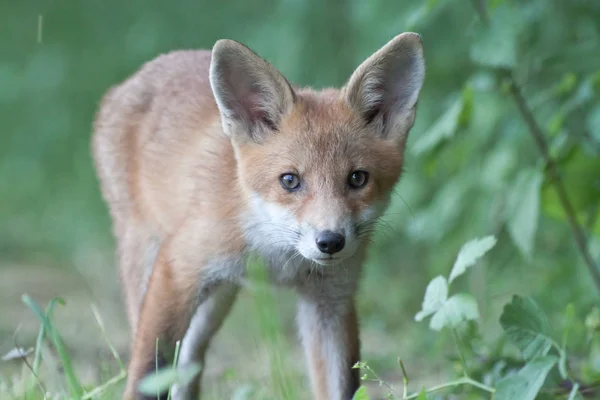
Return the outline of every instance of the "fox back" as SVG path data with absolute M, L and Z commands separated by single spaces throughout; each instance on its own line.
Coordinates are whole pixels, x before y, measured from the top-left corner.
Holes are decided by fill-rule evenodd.
M 221 324 L 244 273 L 244 260 L 249 251 L 256 251 L 266 259 L 276 281 L 296 288 L 300 291 L 299 322 L 316 399 L 350 398 L 358 380 L 348 364 L 358 358 L 358 337 L 353 301 L 366 243 L 401 174 L 406 141 L 414 120 L 417 101 L 424 77 L 423 52 L 419 35 L 407 33 L 397 36 L 359 66 L 342 89 L 315 90 L 293 87 L 275 68 L 240 43 L 220 39 L 210 51 L 179 51 L 158 57 L 105 95 L 94 125 L 93 152 L 102 192 L 112 215 L 120 271 L 132 333 L 133 348 L 126 398 L 134 397 L 137 382 L 150 370 L 156 337 L 170 344 L 183 339 L 183 363 L 203 358 L 208 340 Z M 339 314 L 342 332 L 334 332 L 319 312 L 327 304 L 329 319 Z M 176 398 L 191 398 L 197 394 L 194 388 L 174 388 Z M 316 269 L 323 287 L 315 288 L 308 275 Z M 203 323 L 194 324 L 200 314 Z

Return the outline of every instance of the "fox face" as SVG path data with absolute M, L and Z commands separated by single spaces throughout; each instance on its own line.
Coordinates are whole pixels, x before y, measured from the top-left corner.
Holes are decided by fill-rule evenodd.
M 232 41 L 220 41 L 214 46 L 210 72 L 211 86 L 220 111 L 224 131 L 231 139 L 235 151 L 238 171 L 237 183 L 249 199 L 250 210 L 245 222 L 246 232 L 254 246 L 272 251 L 276 249 L 299 254 L 306 259 L 322 265 L 334 265 L 352 256 L 363 244 L 387 206 L 390 195 L 401 174 L 406 137 L 413 124 L 418 96 L 424 77 L 424 64 L 419 35 L 407 34 L 398 36 L 359 66 L 343 89 L 317 92 L 307 89 L 294 89 L 278 71 L 243 45 Z
M 238 149 L 240 183 L 251 197 L 252 211 L 260 217 L 265 225 L 263 236 L 270 245 L 290 247 L 308 259 L 324 265 L 335 264 L 353 255 L 358 248 L 361 240 L 367 237 L 388 201 L 389 195 L 400 174 L 403 156 L 396 142 L 383 139 L 342 101 L 334 97 L 324 99 L 312 94 L 299 97 L 293 111 L 281 121 L 279 130 L 259 144 L 242 144 Z

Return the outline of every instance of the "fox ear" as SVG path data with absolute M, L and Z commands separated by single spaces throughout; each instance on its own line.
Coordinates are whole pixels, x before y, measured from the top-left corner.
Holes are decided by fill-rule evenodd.
M 210 69 L 210 84 L 220 112 L 225 133 L 235 140 L 245 140 L 250 139 L 256 142 L 260 142 L 264 135 L 277 130 L 282 117 L 291 109 L 294 101 L 294 93 L 290 85 L 284 77 L 271 65 L 245 46 L 232 40 L 218 40 L 213 48 Z
M 425 68 L 422 43 L 419 35 L 415 33 L 403 33 L 394 38 L 360 65 L 352 75 L 345 88 L 345 97 L 351 107 L 361 114 L 367 124 L 376 124 L 376 130 L 382 137 L 398 140 L 403 144 L 414 122 L 417 100 L 425 77 Z

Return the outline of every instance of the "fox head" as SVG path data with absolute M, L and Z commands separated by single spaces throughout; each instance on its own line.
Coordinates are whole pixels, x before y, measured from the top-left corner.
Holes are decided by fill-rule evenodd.
M 318 92 L 307 89 L 296 89 L 271 65 L 241 44 L 230 40 L 219 40 L 213 48 L 210 70 L 210 82 L 220 113 L 224 132 L 230 137 L 235 151 L 238 169 L 238 183 L 249 198 L 251 216 L 247 221 L 247 230 L 256 246 L 296 252 L 321 265 L 337 264 L 355 253 L 369 235 L 377 219 L 387 207 L 390 195 L 401 174 L 406 140 L 414 121 L 417 102 L 425 73 L 422 45 L 419 34 L 405 33 L 394 38 L 360 65 L 341 90 L 328 89 Z

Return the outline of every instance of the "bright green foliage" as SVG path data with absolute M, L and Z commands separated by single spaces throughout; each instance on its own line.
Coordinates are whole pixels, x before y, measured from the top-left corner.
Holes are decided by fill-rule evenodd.
M 514 243 L 528 259 L 531 259 L 534 249 L 535 236 L 538 224 L 540 203 L 540 192 L 543 176 L 538 170 L 531 169 L 521 171 L 513 185 L 509 190 L 507 210 L 508 215 L 507 218 L 508 231 Z
M 470 386 L 491 394 L 495 400 L 536 400 L 551 370 L 557 365 L 560 376 L 573 387 L 567 395 L 571 400 L 579 397 L 580 384 L 572 379 L 566 348 L 571 326 L 565 328 L 562 345 L 558 345 L 552 338 L 552 330 L 544 312 L 531 297 L 514 296 L 511 302 L 505 306 L 500 321 L 506 335 L 521 351 L 525 364 L 518 370 L 499 375 L 493 387 L 476 380 L 470 376 L 466 354 L 459 340 L 458 329 L 464 322 L 479 319 L 478 306 L 474 297 L 466 293 L 461 293 L 448 298 L 449 285 L 443 276 L 438 276 L 430 281 L 426 291 L 421 311 L 414 317 L 418 322 L 433 314 L 430 325 L 433 330 L 439 331 L 446 327 L 451 329 L 464 375 L 458 379 L 429 388 L 423 388 L 419 394 L 409 395 L 407 389 L 409 383 L 403 361 L 400 362 L 403 377 L 404 391 L 401 398 L 390 391 L 390 398 L 407 400 L 426 398 L 426 394 L 446 390 L 455 390 L 464 386 Z M 462 246 L 450 276 L 454 278 L 462 274 L 496 244 L 496 237 L 490 236 L 485 238 L 472 240 Z M 597 330 L 599 325 L 597 308 L 585 318 L 588 329 Z M 372 381 L 383 382 L 366 362 L 359 362 L 355 366 L 368 370 L 362 380 L 369 380 L 369 376 L 373 376 Z M 574 308 L 570 305 L 566 308 L 565 323 L 574 324 Z M 560 357 L 548 354 L 553 346 Z
M 448 284 L 444 276 L 439 276 L 431 280 L 426 290 L 422 306 L 422 310 L 416 314 L 415 319 L 416 321 L 420 321 L 439 310 L 443 306 L 447 299 L 448 291 Z
M 413 152 L 418 155 L 427 151 L 433 150 L 435 147 L 453 136 L 459 124 L 459 119 L 461 114 L 466 107 L 466 103 L 465 96 L 460 96 L 440 117 L 431 128 L 420 136 L 412 148 Z
M 543 382 L 549 389 L 537 398 L 582 399 L 576 391 L 598 387 L 600 380 L 600 329 L 597 290 L 577 246 L 554 180 L 511 89 L 518 88 L 555 165 L 592 260 L 600 264 L 600 4 L 595 0 L 424 0 L 287 0 L 236 0 L 216 2 L 192 0 L 135 2 L 108 0 L 100 2 L 0 2 L 0 122 L 0 275 L 16 261 L 27 278 L 30 265 L 47 265 L 54 272 L 77 271 L 102 299 L 115 296 L 98 283 L 116 281 L 108 213 L 101 199 L 90 156 L 90 129 L 99 100 L 107 89 L 159 54 L 176 49 L 210 48 L 217 39 L 226 37 L 244 42 L 280 69 L 295 85 L 340 86 L 360 62 L 397 33 L 410 29 L 423 35 L 427 72 L 415 123 L 407 144 L 405 171 L 370 250 L 358 301 L 365 358 L 396 383 L 403 374 L 394 368 L 400 355 L 412 375 L 421 375 L 414 389 L 439 378 L 438 367 L 455 383 L 426 396 L 430 398 L 490 399 L 489 389 L 510 390 L 534 389 Z M 244 347 L 265 352 L 256 363 L 232 364 L 234 369 L 264 372 L 264 376 L 243 377 L 208 398 L 266 399 L 303 397 L 309 387 L 302 361 L 296 357 L 292 299 L 287 304 L 261 285 L 249 287 L 247 301 L 238 303 L 240 323 L 225 324 L 224 331 L 257 326 L 255 337 L 249 334 Z M 99 361 L 69 342 L 80 321 L 71 301 L 64 310 L 74 313 L 72 325 L 47 330 L 45 318 L 35 347 L 35 333 L 25 336 L 28 323 L 15 335 L 23 310 L 0 308 L 0 353 L 15 347 L 12 335 L 22 340 L 22 347 L 34 347 L 32 367 L 61 399 L 71 396 L 83 380 L 84 397 L 118 399 L 125 371 L 88 383 L 77 367 Z M 3 362 L 0 373 L 0 397 L 39 400 L 42 390 L 27 368 L 23 374 L 27 396 L 13 380 L 14 366 Z M 471 238 L 493 235 L 499 242 L 475 267 L 460 263 L 455 251 Z M 24 292 L 39 294 L 29 287 L 18 288 L 0 301 L 2 308 Z M 59 329 L 65 345 L 57 358 L 41 350 L 54 347 Z M 364 381 L 373 397 L 389 390 L 376 382 Z M 428 318 L 435 330 L 410 322 L 422 304 L 417 320 Z M 553 356 L 559 357 L 546 380 L 544 372 Z M 445 356 L 456 348 L 459 353 L 447 363 Z M 563 312 L 566 303 L 574 306 L 567 319 Z M 464 374 L 487 387 L 474 387 Z M 217 378 L 208 384 L 221 385 L 227 378 Z M 570 330 L 558 336 L 565 322 Z M 62 287 L 52 287 L 52 293 L 62 293 Z M 531 367 L 532 360 L 548 362 Z
M 517 374 L 504 379 L 498 382 L 496 387 L 495 400 L 513 400 L 517 399 L 524 400 L 534 400 L 541 388 L 550 370 L 557 363 L 557 358 L 553 356 L 544 356 L 535 358 L 529 361 L 524 368 L 520 370 Z
M 459 324 L 465 321 L 479 319 L 479 313 L 477 303 L 475 299 L 472 295 L 465 293 L 460 293 L 447 299 L 439 310 L 433 316 L 430 323 L 430 327 L 434 330 L 438 331 L 446 327 L 458 328 Z
M 537 357 L 546 355 L 550 349 L 553 343 L 551 329 L 544 313 L 530 297 L 522 298 L 518 296 L 514 296 L 512 302 L 504 307 L 504 311 L 500 319 L 500 322 L 508 337 L 518 346 L 526 360 L 530 360 Z
M 484 238 L 471 240 L 462 246 L 450 274 L 449 279 L 450 284 L 456 278 L 464 273 L 467 269 L 475 264 L 477 260 L 495 246 L 497 242 L 496 238 L 492 236 L 489 236 Z
M 517 63 L 517 41 L 520 31 L 520 27 L 522 23 L 523 15 L 519 13 L 516 5 L 507 2 L 498 7 L 494 12 L 494 16 L 489 23 L 478 21 L 478 26 L 473 35 L 473 42 L 471 46 L 470 54 L 473 61 L 484 66 L 493 67 L 514 67 Z
M 369 400 L 370 398 L 368 394 L 367 389 L 365 386 L 361 386 L 355 393 L 352 399 L 353 400 Z
M 415 320 L 420 321 L 428 316 L 433 314 L 430 324 L 431 329 L 438 331 L 446 327 L 457 328 L 463 321 L 475 320 L 479 318 L 479 313 L 477 303 L 474 297 L 467 293 L 460 293 L 449 298 L 448 297 L 449 284 L 456 278 L 461 275 L 489 250 L 494 247 L 497 241 L 495 237 L 489 236 L 481 239 L 473 239 L 462 246 L 459 252 L 450 275 L 449 282 L 444 276 L 439 276 L 431 280 L 427 287 L 422 306 L 422 310 L 415 315 Z
M 47 312 L 45 314 L 34 300 L 29 295 L 23 295 L 23 302 L 28 305 L 40 320 L 41 324 L 41 331 L 39 337 L 43 339 L 44 335 L 48 335 L 58 355 L 65 373 L 66 381 L 70 395 L 75 398 L 79 398 L 83 392 L 81 384 L 73 367 L 72 362 L 61 335 L 51 321 L 51 313 L 56 303 L 65 304 L 64 300 L 57 298 L 52 299 L 47 308 Z M 41 351 L 38 347 L 37 353 Z M 38 344 L 42 341 L 40 340 Z
M 171 367 L 156 371 L 155 373 L 148 376 L 141 381 L 139 385 L 139 390 L 144 394 L 150 396 L 160 393 L 166 392 L 175 384 L 179 384 L 184 385 L 188 383 L 198 375 L 201 370 L 201 366 L 195 362 L 184 367 L 171 368 Z

